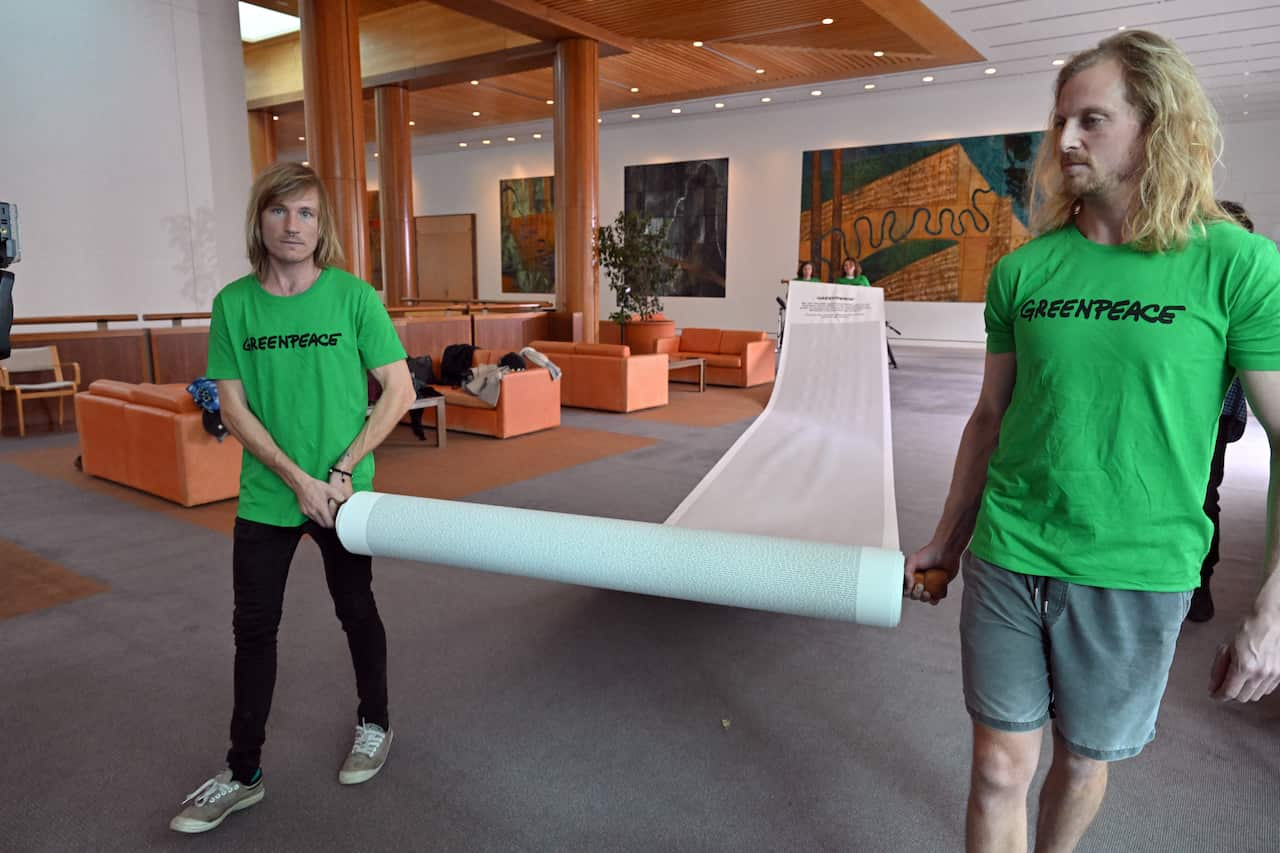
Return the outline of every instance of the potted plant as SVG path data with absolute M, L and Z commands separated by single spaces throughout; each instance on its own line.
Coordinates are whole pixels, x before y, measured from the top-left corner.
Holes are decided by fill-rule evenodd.
M 598 264 L 608 273 L 610 290 L 614 292 L 617 308 L 608 318 L 609 324 L 616 324 L 618 342 L 628 344 L 637 352 L 652 352 L 657 338 L 674 335 L 674 323 L 662 317 L 662 297 L 671 293 L 678 274 L 677 265 L 665 257 L 662 234 L 650 232 L 639 214 L 620 212 L 612 225 L 598 228 L 596 236 L 596 256 Z M 607 326 L 602 322 L 602 334 Z

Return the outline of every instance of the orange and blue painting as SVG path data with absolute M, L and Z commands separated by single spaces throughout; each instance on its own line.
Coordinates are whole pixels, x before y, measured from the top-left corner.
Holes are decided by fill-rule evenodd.
M 555 221 L 552 176 L 500 180 L 500 234 L 502 293 L 555 293 Z
M 1043 133 L 1036 132 L 804 152 L 799 260 L 814 261 L 818 276 L 828 282 L 840 276 L 844 257 L 858 258 L 871 284 L 884 288 L 888 300 L 983 302 L 990 272 L 998 259 L 1032 238 L 1027 224 L 1026 195 L 1035 154 Z

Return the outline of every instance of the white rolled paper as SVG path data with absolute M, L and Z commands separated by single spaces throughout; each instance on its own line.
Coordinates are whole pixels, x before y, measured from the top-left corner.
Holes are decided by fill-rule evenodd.
M 900 617 L 902 589 L 902 554 L 894 550 L 733 533 L 362 491 L 353 495 L 338 512 L 337 533 L 346 549 L 356 553 L 516 575 L 594 587 L 886 627 L 896 626 Z

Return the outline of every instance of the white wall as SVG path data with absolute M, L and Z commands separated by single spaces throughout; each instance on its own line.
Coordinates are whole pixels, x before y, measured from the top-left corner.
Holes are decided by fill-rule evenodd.
M 251 181 L 242 61 L 236 3 L 220 0 L 43 0 L 7 3 L 0 24 L 0 78 L 6 81 L 0 148 L 0 199 L 19 204 L 23 250 L 14 297 L 18 316 L 208 310 L 218 287 L 248 271 L 242 232 L 243 207 Z
M 807 150 L 970 136 L 1041 129 L 1049 110 L 1052 73 L 868 94 L 711 114 L 601 126 L 600 222 L 610 223 L 622 207 L 624 166 L 727 156 L 730 168 L 727 223 L 727 294 L 725 298 L 666 298 L 665 310 L 681 326 L 776 329 L 779 280 L 794 274 L 799 240 L 802 152 Z M 553 174 L 553 150 L 547 141 L 414 157 L 416 214 L 476 213 L 479 296 L 486 299 L 515 298 L 500 292 L 499 179 Z M 1252 206 L 1261 231 L 1280 237 L 1280 180 L 1266 158 L 1280 128 L 1262 122 L 1225 127 L 1228 145 L 1222 177 L 1223 193 Z M 972 303 L 891 302 L 888 315 L 907 340 L 981 342 L 984 338 L 981 304 Z M 612 294 L 601 279 L 601 317 L 613 310 Z

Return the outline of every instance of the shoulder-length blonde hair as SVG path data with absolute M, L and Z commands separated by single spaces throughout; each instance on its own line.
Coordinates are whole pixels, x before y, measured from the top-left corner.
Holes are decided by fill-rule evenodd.
M 264 280 L 269 268 L 269 256 L 263 241 L 260 222 L 262 211 L 274 203 L 290 199 L 309 190 L 315 189 L 319 200 L 318 219 L 319 239 L 313 256 L 316 264 L 322 268 L 341 264 L 345 258 L 338 236 L 330 198 L 318 175 L 309 167 L 295 162 L 281 162 L 268 167 L 259 174 L 252 187 L 247 208 L 245 228 L 248 258 L 259 280 Z
M 1159 252 L 1183 247 L 1193 232 L 1203 233 L 1204 222 L 1231 219 L 1215 202 L 1212 171 L 1222 151 L 1222 139 L 1215 111 L 1185 54 L 1172 42 L 1148 31 L 1131 30 L 1106 38 L 1094 48 L 1075 55 L 1059 72 L 1054 89 L 1055 109 L 1050 115 L 1049 127 L 1039 149 L 1030 183 L 1029 207 L 1032 230 L 1039 235 L 1065 226 L 1076 212 L 1078 199 L 1067 191 L 1059 163 L 1060 130 L 1055 127 L 1056 102 L 1065 84 L 1085 68 L 1110 60 L 1118 61 L 1124 77 L 1127 102 L 1136 110 L 1142 127 L 1144 152 L 1137 198 L 1127 221 L 1126 238 L 1137 250 Z

